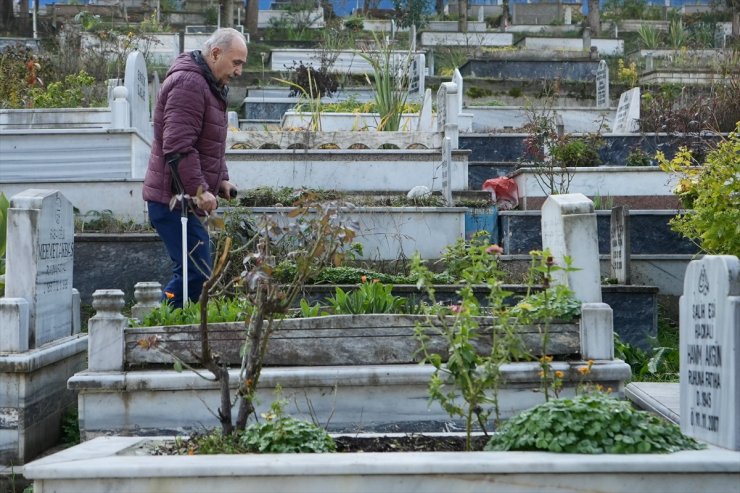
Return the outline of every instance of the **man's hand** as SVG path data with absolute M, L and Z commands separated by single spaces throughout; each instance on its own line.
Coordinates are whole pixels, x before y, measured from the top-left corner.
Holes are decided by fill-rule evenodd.
M 223 180 L 220 185 L 219 192 L 219 196 L 223 198 L 228 199 L 232 198 L 232 189 L 233 191 L 233 195 L 236 196 L 236 191 L 237 189 L 235 185 L 229 181 Z
M 195 198 L 195 202 L 198 208 L 205 212 L 210 214 L 212 212 L 217 208 L 217 200 L 215 196 L 208 191 L 201 193 Z

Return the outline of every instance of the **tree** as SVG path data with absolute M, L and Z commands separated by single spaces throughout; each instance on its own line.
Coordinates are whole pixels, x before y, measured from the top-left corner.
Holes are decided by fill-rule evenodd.
M 246 28 L 250 35 L 251 39 L 257 39 L 258 31 L 258 24 L 259 4 L 259 0 L 248 0 L 247 7 L 245 16 Z M 233 19 L 233 12 L 232 14 L 232 21 Z
M 597 36 L 600 34 L 600 21 L 599 0 L 588 0 L 588 26 L 590 27 L 592 35 Z
M 740 37 L 740 0 L 726 0 L 726 4 L 732 15 L 732 37 L 736 38 Z
M 467 17 L 468 5 L 468 0 L 458 0 L 458 14 L 459 12 L 458 30 L 459 32 L 468 33 Z
M 235 27 L 234 10 L 234 0 L 223 0 L 224 15 L 223 20 L 222 27 Z
M 394 9 L 395 9 L 399 24 L 402 27 L 409 27 L 413 25 L 419 28 L 425 25 L 427 20 L 427 12 L 429 8 L 429 0 L 393 0 Z
M 444 0 L 435 0 L 435 13 L 440 16 L 442 16 L 444 12 Z

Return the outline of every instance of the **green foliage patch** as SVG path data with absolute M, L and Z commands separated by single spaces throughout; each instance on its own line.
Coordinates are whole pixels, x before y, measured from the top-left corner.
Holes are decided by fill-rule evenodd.
M 643 453 L 668 453 L 683 450 L 697 450 L 705 447 L 693 439 L 682 434 L 679 427 L 645 411 L 635 410 L 628 401 L 617 400 L 602 392 L 577 396 L 572 399 L 555 399 L 523 412 L 505 423 L 498 434 L 494 435 L 484 449 L 491 451 L 534 451 L 539 450 L 553 452 L 591 454 L 609 453 L 618 454 Z

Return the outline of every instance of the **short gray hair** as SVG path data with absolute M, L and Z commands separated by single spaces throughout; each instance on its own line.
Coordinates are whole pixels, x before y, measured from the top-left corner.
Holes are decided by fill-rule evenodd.
M 241 39 L 246 45 L 246 41 L 243 34 L 232 28 L 219 28 L 203 43 L 202 51 L 205 53 L 210 53 L 212 49 L 218 47 L 225 51 L 229 49 L 235 39 Z

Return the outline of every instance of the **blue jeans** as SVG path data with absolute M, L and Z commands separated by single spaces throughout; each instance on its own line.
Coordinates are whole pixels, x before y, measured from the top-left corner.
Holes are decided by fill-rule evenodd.
M 179 209 L 170 210 L 168 205 L 154 202 L 148 202 L 148 211 L 150 221 L 162 240 L 173 263 L 173 276 L 164 289 L 163 300 L 166 299 L 176 307 L 182 307 L 183 303 L 182 248 L 181 236 L 182 232 L 181 214 Z M 198 301 L 204 283 L 212 272 L 211 250 L 208 232 L 196 215 L 191 212 L 188 216 L 187 227 L 187 245 L 189 254 L 187 259 L 188 277 L 188 298 L 192 301 Z

